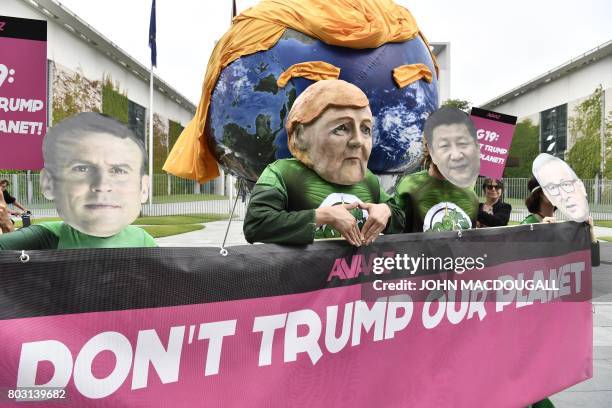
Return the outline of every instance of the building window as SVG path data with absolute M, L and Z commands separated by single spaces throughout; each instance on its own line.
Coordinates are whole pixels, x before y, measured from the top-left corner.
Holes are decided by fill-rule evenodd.
M 541 131 L 540 138 L 541 142 L 540 151 L 563 159 L 567 144 L 567 103 L 542 112 L 541 111 L 540 117 Z
M 142 140 L 143 146 L 147 146 L 147 142 L 145 139 L 146 134 L 145 129 L 146 120 L 145 119 L 146 111 L 144 107 L 130 100 L 128 102 L 128 127 L 136 134 L 138 138 Z

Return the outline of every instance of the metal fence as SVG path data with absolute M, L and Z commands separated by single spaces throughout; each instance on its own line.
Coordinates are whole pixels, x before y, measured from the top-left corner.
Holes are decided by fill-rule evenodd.
M 214 183 L 200 184 L 196 182 L 165 174 L 155 174 L 153 178 L 153 195 L 152 204 L 146 203 L 142 205 L 141 215 L 146 216 L 156 216 L 202 214 L 230 214 L 234 202 L 235 196 L 230 197 L 226 194 L 214 194 Z M 35 217 L 58 217 L 53 202 L 44 197 L 40 188 L 40 175 L 36 173 L 30 173 L 8 174 L 0 173 L 0 180 L 7 179 L 10 183 L 8 190 L 21 204 L 32 211 Z M 239 198 L 235 212 L 235 218 L 243 219 L 246 212 L 246 201 Z
M 581 181 L 583 181 L 588 197 L 591 214 L 595 220 L 612 220 L 612 180 L 606 180 L 586 179 Z M 504 184 L 505 190 L 503 200 L 512 205 L 513 210 L 511 216 L 511 221 L 520 222 L 529 214 L 525 206 L 525 198 L 530 194 L 527 185 L 529 179 L 525 178 L 504 178 Z M 482 188 L 484 178 L 480 177 L 476 183 L 475 190 L 483 203 L 484 200 L 484 192 Z M 557 218 L 563 219 L 563 216 L 557 211 Z
M 183 215 L 192 214 L 229 214 L 234 201 L 235 196 L 229 197 L 227 193 L 221 194 L 214 194 L 215 190 L 214 183 L 200 184 L 196 182 L 165 174 L 154 174 L 152 204 L 142 204 L 142 215 L 151 216 Z M 10 183 L 9 191 L 23 205 L 33 211 L 33 215 L 38 217 L 57 216 L 53 202 L 45 199 L 40 190 L 40 177 L 38 173 L 32 173 L 6 174 L 0 173 L 0 179 L 8 179 Z M 583 181 L 586 189 L 593 218 L 597 220 L 612 220 L 612 180 L 598 180 L 588 179 Z M 528 214 L 524 202 L 525 197 L 529 194 L 526 178 L 506 178 L 504 200 L 512 205 L 513 209 L 511 217 L 511 221 L 522 221 Z M 240 198 L 236 206 L 235 219 L 243 219 L 246 212 L 247 201 Z M 484 202 L 484 196 L 482 188 L 483 178 L 479 178 L 474 190 Z M 234 185 L 230 190 L 235 194 L 236 190 Z

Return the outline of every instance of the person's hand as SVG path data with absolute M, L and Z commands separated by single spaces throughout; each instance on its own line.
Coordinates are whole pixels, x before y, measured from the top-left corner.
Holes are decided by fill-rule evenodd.
M 361 231 L 365 244 L 368 245 L 372 243 L 386 227 L 388 221 L 391 216 L 391 211 L 388 205 L 384 204 L 362 203 L 358 205 L 360 209 L 368 211 L 368 218 Z
M 482 209 L 485 212 L 489 214 L 493 215 L 493 210 L 492 206 L 491 206 L 487 204 L 483 204 Z
M 356 218 L 348 211 L 358 207 L 359 203 L 355 202 L 351 204 L 344 204 L 327 207 L 321 207 L 315 210 L 316 222 L 317 226 L 324 225 L 329 225 L 336 229 L 349 243 L 355 246 L 361 246 L 364 237 L 358 228 Z
M 594 228 L 593 218 L 590 215 L 587 220 L 588 225 L 589 223 L 590 229 L 590 234 L 592 244 L 597 242 L 597 238 L 595 237 Z
M 544 223 L 556 223 L 557 221 L 555 217 L 544 217 L 541 222 Z
M 0 233 L 8 232 L 12 232 L 13 230 L 13 225 L 11 221 L 9 216 L 9 212 L 5 205 L 0 203 Z

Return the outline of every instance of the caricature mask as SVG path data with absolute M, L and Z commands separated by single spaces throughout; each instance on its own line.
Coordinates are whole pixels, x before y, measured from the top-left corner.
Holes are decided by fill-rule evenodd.
M 286 129 L 289 136 L 288 147 L 293 156 L 312 169 L 325 180 L 336 184 L 352 185 L 364 179 L 367 169 L 367 164 L 372 148 L 372 115 L 367 97 L 358 87 L 341 80 L 322 80 L 311 85 L 297 98 L 287 118 Z
M 43 193 L 46 198 L 54 201 L 59 215 L 65 222 L 80 232 L 97 237 L 106 237 L 114 235 L 133 222 L 139 216 L 141 204 L 148 198 L 148 176 L 144 175 L 146 157 L 143 145 L 128 128 L 114 119 L 95 113 L 87 112 L 66 119 L 51 128 L 45 137 L 43 147 L 45 167 L 41 173 L 41 184 Z
M 425 122 L 424 134 L 429 152 L 432 160 L 444 177 L 452 183 L 461 188 L 473 187 L 480 171 L 480 152 L 473 123 L 465 113 L 455 108 L 443 107 L 434 112 Z
M 564 214 L 568 219 L 579 222 L 587 221 L 589 214 L 589 210 L 586 190 L 583 183 L 576 175 L 566 162 L 547 153 L 541 153 L 535 159 L 532 166 L 532 172 L 542 188 L 546 198 Z

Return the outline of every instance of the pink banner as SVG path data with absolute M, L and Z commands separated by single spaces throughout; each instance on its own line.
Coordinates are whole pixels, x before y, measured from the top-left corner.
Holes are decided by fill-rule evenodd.
M 380 293 L 378 302 L 362 302 L 365 289 L 375 285 L 371 282 L 298 294 L 183 306 L 0 320 L 0 385 L 3 395 L 0 401 L 9 405 L 24 406 L 5 396 L 19 387 L 43 386 L 65 388 L 62 397 L 26 406 L 48 406 L 51 402 L 63 407 L 104 406 L 243 407 L 247 406 L 370 407 L 523 407 L 592 376 L 592 309 L 589 301 L 578 301 L 591 291 L 590 251 L 584 249 L 561 256 L 509 262 L 479 270 L 476 278 L 510 276 L 514 279 L 544 279 L 558 289 L 553 294 L 528 291 L 485 291 L 475 295 L 473 290 L 461 301 L 463 293 L 447 291 L 424 302 L 411 302 L 410 291 Z
M 0 144 L 2 151 L 0 158 L 0 169 L 40 170 L 43 166 L 42 149 L 42 141 L 46 131 L 47 105 L 47 96 L 46 21 L 42 21 L 0 16 Z
M 486 177 L 497 179 L 501 179 L 505 168 L 517 118 L 513 116 L 506 115 L 477 108 L 472 108 L 470 117 L 475 126 L 477 133 L 477 137 L 480 148 L 480 175 Z

